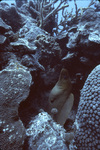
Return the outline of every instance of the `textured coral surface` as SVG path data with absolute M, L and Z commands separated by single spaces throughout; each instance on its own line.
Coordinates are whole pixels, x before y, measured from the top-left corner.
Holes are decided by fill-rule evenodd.
M 65 133 L 66 135 L 64 128 L 58 124 L 57 124 L 54 122 L 49 114 L 45 112 L 43 112 L 39 113 L 30 123 L 30 127 L 27 129 L 26 133 L 28 137 L 29 135 L 29 150 L 68 150 L 66 145 L 65 144 Z
M 81 150 L 99 150 L 100 148 L 100 65 L 97 65 L 89 75 L 84 85 L 82 90 L 81 91 L 81 96 L 80 101 L 76 118 L 75 124 L 77 129 L 75 137 L 74 145 L 76 145 L 76 149 Z

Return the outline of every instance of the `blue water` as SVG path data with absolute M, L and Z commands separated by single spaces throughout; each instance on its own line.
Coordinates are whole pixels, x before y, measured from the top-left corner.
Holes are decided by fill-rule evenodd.
M 87 7 L 91 0 L 76 0 L 78 7 Z M 70 6 L 69 6 L 68 10 L 70 11 L 73 6 L 74 8 L 74 0 L 73 0 L 69 2 L 68 2 Z M 15 3 L 15 0 L 1 0 L 8 3 L 10 3 L 8 4 Z M 30 0 L 28 0 L 28 1 L 29 1 Z M 60 3 L 60 0 L 59 1 Z
M 92 0 L 76 0 L 77 6 L 78 8 L 83 7 L 87 7 L 91 1 Z M 73 15 L 75 12 L 75 7 L 74 0 L 68 2 L 69 6 L 68 8 L 67 6 L 67 11 L 70 12 L 71 12 L 71 11 L 73 7 Z M 11 3 L 14 3 L 15 5 L 15 0 L 1 0 L 5 2 L 6 2 L 11 5 Z M 62 11 L 59 11 L 58 23 L 60 20 Z M 57 7 L 60 1 L 60 0 L 56 3 L 55 7 Z M 28 1 L 29 1 L 30 0 L 28 0 Z
M 88 7 L 88 6 L 91 1 L 92 0 L 76 0 L 77 8 L 84 8 Z M 72 14 L 75 14 L 75 7 L 74 0 L 70 1 L 68 1 L 69 7 L 66 8 L 68 12 L 71 12 L 73 8 L 73 10 Z M 15 5 L 15 0 L 1 0 L 4 2 L 8 3 L 10 6 L 13 2 Z M 58 24 L 61 20 L 62 16 L 62 11 L 63 10 L 59 11 L 58 16 Z M 60 0 L 53 6 L 57 7 L 59 5 L 60 1 Z M 31 0 L 27 0 L 29 1 Z

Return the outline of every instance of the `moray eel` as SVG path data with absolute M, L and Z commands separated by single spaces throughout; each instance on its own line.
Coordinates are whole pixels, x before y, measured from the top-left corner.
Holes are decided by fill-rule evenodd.
M 69 112 L 70 112 L 73 105 L 74 98 L 72 93 L 71 92 L 72 86 L 70 78 L 67 70 L 66 69 L 62 69 L 57 83 L 55 85 L 51 91 L 49 97 L 49 112 L 51 116 L 52 116 L 54 120 L 58 122 L 59 124 L 64 125 L 65 122 L 68 117 Z

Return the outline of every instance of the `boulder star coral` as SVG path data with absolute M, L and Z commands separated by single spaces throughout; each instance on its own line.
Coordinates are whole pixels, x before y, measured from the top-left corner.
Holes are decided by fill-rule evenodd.
M 76 132 L 75 136 L 74 143 L 73 142 L 74 148 L 72 149 L 85 150 L 96 150 L 100 149 L 100 65 L 97 65 L 89 75 L 84 85 L 82 90 L 81 91 L 81 95 L 79 104 L 77 113 L 75 122 L 76 128 Z

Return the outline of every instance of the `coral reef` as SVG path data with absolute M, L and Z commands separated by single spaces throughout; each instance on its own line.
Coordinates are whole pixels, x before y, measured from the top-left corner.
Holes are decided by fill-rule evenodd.
M 76 129 L 75 137 L 74 141 L 74 145 L 73 149 L 82 150 L 94 150 L 92 149 L 99 150 L 100 148 L 100 65 L 97 65 L 89 75 L 84 85 L 82 90 L 81 91 L 81 95 L 80 100 L 76 117 L 75 124 L 74 122 Z
M 99 1 L 92 0 L 90 6 L 95 1 L 96 3 L 94 7 L 84 8 L 77 8 L 77 0 L 74 0 L 75 4 L 75 13 L 67 11 L 67 4 L 68 0 L 51 0 L 33 0 L 27 3 L 21 4 L 27 0 L 20 1 L 21 0 L 15 0 L 20 3 L 21 7 L 18 7 L 14 4 L 9 5 L 3 1 L 0 2 L 0 80 L 0 90 L 1 88 L 0 96 L 0 117 L 2 118 L 0 121 L 0 131 L 2 136 L 0 136 L 0 140 L 3 150 L 3 146 L 7 147 L 5 149 L 9 150 L 8 146 L 12 149 L 21 149 L 25 138 L 25 128 L 33 117 L 37 116 L 41 108 L 48 112 L 48 102 L 49 94 L 52 88 L 53 88 L 59 77 L 60 72 L 62 68 L 67 68 L 70 74 L 71 81 L 72 85 L 72 92 L 69 92 L 69 96 L 63 106 L 60 112 L 63 112 L 59 114 L 61 123 L 63 122 L 65 128 L 67 132 L 72 131 L 72 125 L 75 119 L 77 108 L 79 102 L 80 92 L 87 77 L 90 72 L 96 65 L 100 64 L 100 5 Z M 68 117 L 66 114 L 69 109 L 65 109 L 71 104 L 69 104 L 73 97 L 72 93 L 75 95 L 74 96 L 75 102 L 72 110 Z M 60 24 L 58 24 L 59 11 L 57 11 L 61 9 L 62 15 Z M 73 137 L 73 131 L 72 134 L 67 133 L 69 136 L 64 140 L 70 141 Z M 52 113 L 57 113 L 58 110 L 56 108 L 52 108 Z M 28 82 L 32 79 L 32 87 Z M 59 2 L 56 8 L 55 7 L 56 2 Z M 97 104 L 94 104 L 94 108 L 97 108 Z M 94 111 L 94 115 L 99 114 Z M 96 116 L 96 126 L 98 121 Z M 92 107 L 89 103 L 89 108 Z M 25 147 L 25 150 L 28 150 L 28 148 Z M 88 109 L 88 102 L 86 105 Z M 41 125 L 43 120 L 41 118 Z M 29 90 L 30 86 L 31 86 L 31 90 Z M 3 88 L 6 91 L 2 91 Z M 57 139 L 59 136 L 57 133 Z M 65 120 L 67 122 L 64 124 Z M 55 97 L 57 98 L 57 94 Z M 9 100 L 7 98 L 8 96 Z
M 29 150 L 33 150 L 36 149 L 40 150 L 44 149 L 61 150 L 67 150 L 67 145 L 66 147 L 65 140 L 66 134 L 65 129 L 58 124 L 55 123 L 52 119 L 49 114 L 45 112 L 42 112 L 40 113 L 31 120 L 29 127 L 26 132 L 27 136 L 29 136 Z
M 25 100 L 28 97 L 29 93 L 29 89 L 31 85 L 32 78 L 30 73 L 27 69 L 26 67 L 22 66 L 19 62 L 15 61 L 16 62 L 12 61 L 6 68 L 1 71 L 0 72 L 0 149 L 3 150 L 7 149 L 8 150 L 14 149 L 17 150 L 22 150 L 22 149 L 26 135 L 25 128 L 22 122 L 19 117 L 18 110 L 18 108 L 21 102 Z
M 21 15 L 18 11 L 15 5 L 11 5 L 11 6 L 6 3 L 2 2 L 0 2 L 0 16 L 7 25 L 11 26 L 11 27 L 13 31 L 14 32 L 18 31 L 23 25 L 23 24 L 25 20 L 24 19 L 22 15 L 21 17 Z
M 12 29 L 11 26 L 7 25 L 0 17 L 0 32 L 1 30 L 0 34 L 1 32 L 2 34 L 6 32 L 7 31 L 11 30 Z
M 60 60 L 61 56 L 61 49 L 59 45 L 55 40 L 53 37 L 48 34 L 46 35 L 41 34 L 40 35 L 39 34 L 34 42 L 35 42 L 35 47 L 36 45 L 37 49 L 41 49 L 39 51 L 39 55 L 41 55 L 41 59 L 40 60 L 44 67 L 45 66 L 51 65 L 56 63 Z M 49 58 L 50 58 L 51 58 L 50 60 Z M 48 62 L 48 58 L 49 60 Z
M 33 13 L 37 14 L 38 18 L 37 16 L 38 26 L 42 28 L 48 23 L 49 18 L 55 16 L 55 14 L 58 14 L 56 13 L 62 9 L 65 9 L 63 8 L 70 6 L 68 4 L 64 5 L 64 0 L 61 0 L 58 6 L 54 7 L 54 4 L 59 0 L 50 1 L 52 2 L 37 0 L 38 1 L 34 1 L 34 4 L 31 3 L 33 3 L 31 0 L 30 2 L 29 6 L 30 4 L 30 9 Z M 63 3 L 63 7 L 62 5 Z M 55 17 L 54 18 L 55 20 Z
M 17 7 L 21 7 L 24 3 L 27 3 L 27 0 L 21 0 L 23 1 L 19 0 L 15 0 Z
M 69 27 L 74 25 L 72 24 L 76 25 L 78 23 L 82 16 L 85 11 L 89 8 L 92 8 L 90 7 L 96 3 L 94 0 L 91 0 L 87 8 L 81 7 L 82 8 L 78 8 L 76 0 L 74 0 L 75 9 L 75 13 L 72 11 L 74 10 L 72 6 L 70 13 L 66 8 L 62 9 L 62 16 L 60 20 L 59 19 L 59 23 L 57 23 L 57 25 L 54 30 L 54 32 L 56 35 L 57 36 L 63 36 L 61 35 L 65 36 L 66 34 L 67 31 L 68 33 L 68 29 L 71 28 Z

